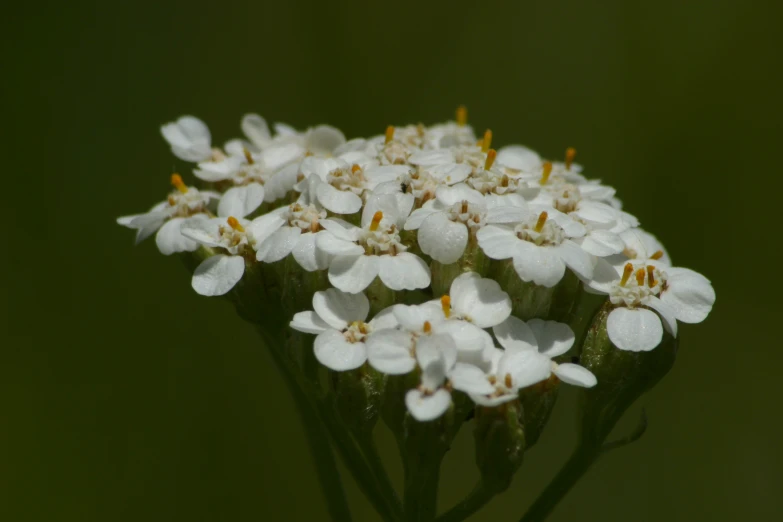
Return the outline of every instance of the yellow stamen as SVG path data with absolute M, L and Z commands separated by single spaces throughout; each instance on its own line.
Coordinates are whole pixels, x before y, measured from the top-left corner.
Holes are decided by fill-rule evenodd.
M 234 230 L 238 232 L 244 232 L 245 230 L 244 228 L 235 217 L 232 216 L 227 218 L 227 222 L 230 227 Z
M 513 382 L 511 374 L 507 373 L 504 379 L 504 383 L 506 388 L 511 389 L 513 384 Z
M 492 132 L 489 128 L 485 132 L 484 137 L 482 141 L 482 152 L 486 152 L 490 149 L 492 141 Z
M 655 267 L 651 265 L 648 265 L 647 267 L 648 285 L 650 288 L 654 287 L 657 283 L 655 279 L 654 274 Z
M 628 263 L 624 266 L 624 270 L 623 275 L 620 282 L 620 286 L 625 286 L 625 285 L 633 272 L 633 266 L 631 263 Z
M 658 250 L 650 256 L 650 259 L 657 260 L 661 259 L 663 257 L 664 253 L 662 250 Z
M 566 170 L 570 170 L 572 164 L 576 155 L 576 151 L 573 147 L 569 147 L 566 151 L 565 158 L 565 162 Z
M 456 121 L 459 126 L 465 126 L 467 123 L 467 110 L 464 105 L 460 105 L 456 110 Z
M 490 149 L 487 151 L 487 155 L 484 167 L 484 170 L 490 170 L 495 160 L 497 152 L 494 149 Z
M 646 273 L 644 268 L 641 268 L 636 271 L 636 277 L 637 283 L 639 286 L 643 286 L 645 281 Z
M 509 180 L 508 176 L 504 174 L 502 178 L 501 179 L 501 186 L 504 187 L 508 187 L 509 185 Z
M 423 332 L 426 333 L 430 333 L 432 329 L 431 323 L 429 321 L 425 321 L 423 325 Z
M 546 184 L 551 174 L 552 170 L 552 163 L 548 161 L 547 161 L 543 163 L 543 171 L 540 183 L 543 184 L 541 185 Z
M 351 168 L 351 172 L 354 174 L 356 174 L 356 172 L 361 170 L 361 167 L 357 164 L 353 164 Z
M 535 231 L 540 233 L 542 230 L 547 220 L 548 216 L 547 212 L 543 211 L 540 215 L 535 226 Z
M 468 202 L 467 200 L 463 200 L 461 203 L 461 213 L 464 214 L 468 212 Z
M 448 295 L 443 295 L 441 298 L 441 303 L 443 312 L 445 317 L 448 318 L 450 317 L 451 307 L 450 300 L 450 296 Z
M 377 231 L 378 228 L 383 217 L 383 213 L 380 211 L 376 211 L 374 215 L 371 223 L 369 229 L 371 231 Z
M 243 153 L 248 164 L 252 165 L 254 162 L 251 152 L 246 148 L 243 148 Z
M 188 192 L 188 188 L 184 183 L 181 176 L 176 173 L 172 174 L 170 179 L 171 183 L 180 193 L 184 194 Z
M 385 135 L 385 144 L 387 144 L 393 140 L 395 130 L 394 126 L 390 125 L 386 128 Z

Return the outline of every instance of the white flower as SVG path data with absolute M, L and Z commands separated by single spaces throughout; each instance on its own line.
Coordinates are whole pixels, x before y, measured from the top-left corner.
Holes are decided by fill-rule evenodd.
M 592 276 L 593 268 L 592 256 L 572 240 L 584 236 L 586 228 L 564 214 L 552 208 L 538 209 L 531 208 L 534 212 L 529 213 L 527 217 L 511 226 L 507 225 L 487 225 L 477 233 L 479 245 L 487 256 L 493 259 L 512 259 L 515 270 L 522 280 L 546 287 L 553 287 L 563 278 L 566 266 L 583 278 L 588 279 Z
M 620 237 L 624 243 L 624 247 L 623 254 L 627 259 L 639 261 L 652 260 L 665 265 L 671 265 L 671 259 L 662 243 L 653 235 L 646 231 L 640 228 L 632 228 L 621 233 Z M 614 260 L 613 264 L 620 265 L 625 263 L 623 261 Z
M 252 259 L 255 255 L 253 249 L 259 240 L 269 234 L 269 230 L 260 218 L 251 222 L 233 217 L 219 218 L 209 219 L 190 219 L 183 222 L 181 229 L 183 235 L 205 246 L 223 249 L 228 254 L 216 254 L 203 261 L 196 269 L 192 278 L 192 286 L 199 295 L 212 296 L 222 295 L 230 291 L 243 276 L 245 268 L 245 259 Z
M 306 311 L 295 314 L 290 326 L 296 330 L 307 333 L 317 334 L 314 344 L 314 353 L 319 362 L 330 369 L 337 371 L 345 371 L 360 367 L 368 359 L 364 340 L 376 329 L 393 328 L 397 324 L 390 308 L 379 313 L 370 322 L 365 322 L 370 308 L 369 302 L 365 294 L 350 294 L 331 288 L 325 291 L 315 292 L 313 299 L 313 311 Z
M 197 162 L 204 161 L 210 158 L 212 153 L 211 146 L 211 136 L 208 127 L 199 119 L 192 116 L 182 116 L 175 122 L 166 124 L 161 127 L 161 132 L 163 136 L 170 145 L 174 155 L 183 160 L 191 162 Z
M 447 375 L 456 363 L 456 350 L 453 339 L 450 335 L 436 334 L 431 336 L 420 339 L 417 344 L 416 351 L 417 362 L 422 369 L 421 384 L 416 388 L 407 392 L 405 402 L 410 413 L 417 421 L 430 421 L 438 418 L 447 411 L 451 403 L 451 394 L 445 387 Z
M 671 267 L 664 267 L 662 271 L 664 280 L 661 285 L 661 291 L 659 296 L 662 302 L 671 308 L 677 320 L 687 323 L 698 323 L 706 319 L 711 310 L 716 299 L 716 294 L 709 280 L 701 274 L 687 268 Z
M 148 212 L 143 214 L 124 216 L 117 219 L 118 224 L 137 230 L 136 240 L 137 244 L 156 232 L 156 244 L 161 253 L 168 255 L 179 252 L 192 251 L 198 249 L 198 243 L 180 234 L 180 228 L 184 220 L 192 216 L 198 216 L 206 218 L 207 206 L 210 200 L 220 196 L 214 192 L 200 191 L 193 187 L 186 187 L 178 173 L 171 176 L 172 183 L 176 189 L 169 196 L 167 200 L 156 205 Z
M 410 208 L 400 208 L 400 200 L 393 195 L 385 194 L 372 196 L 365 205 L 361 220 L 361 228 L 336 219 L 321 223 L 328 233 L 319 235 L 317 239 L 317 247 L 334 257 L 329 265 L 329 280 L 336 287 L 346 292 L 354 293 L 363 291 L 378 276 L 387 287 L 393 290 L 410 290 L 430 286 L 430 268 L 418 256 L 406 252 L 407 248 L 401 241 L 399 231 L 408 215 Z
M 492 279 L 484 278 L 474 272 L 466 272 L 455 278 L 451 285 L 449 294 L 442 297 L 439 301 L 445 318 L 464 320 L 474 324 L 480 328 L 487 328 L 495 326 L 503 322 L 510 316 L 512 309 L 511 301 L 507 293 L 501 289 L 500 285 Z

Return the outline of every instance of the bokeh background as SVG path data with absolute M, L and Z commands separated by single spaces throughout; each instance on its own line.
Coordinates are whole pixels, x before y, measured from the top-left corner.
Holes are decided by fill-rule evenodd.
M 671 374 L 630 412 L 620 429 L 630 429 L 644 404 L 651 424 L 642 441 L 604 457 L 556 510 L 551 521 L 780 521 L 783 466 L 780 233 L 781 161 L 780 4 L 758 1 L 663 1 L 349 2 L 139 1 L 133 2 L 15 2 L 3 9 L 2 71 L 4 215 L 3 327 L 0 354 L 0 519 L 7 521 L 181 521 L 324 520 L 326 513 L 292 403 L 252 332 L 224 301 L 196 297 L 180 262 L 159 256 L 152 241 L 134 249 L 132 233 L 115 225 L 114 217 L 143 210 L 167 194 L 169 173 L 178 168 L 157 128 L 187 112 L 207 121 L 217 142 L 237 135 L 240 116 L 250 111 L 303 128 L 325 121 L 342 128 L 348 137 L 381 133 L 387 124 L 450 119 L 457 104 L 466 104 L 475 129 L 493 128 L 496 144 L 525 143 L 557 159 L 568 145 L 576 147 L 588 173 L 617 187 L 629 210 L 665 241 L 677 264 L 698 269 L 711 278 L 718 292 L 717 306 L 704 325 L 683 327 L 680 359 Z M 566 457 L 573 443 L 572 398 L 567 393 L 540 444 L 532 450 L 512 489 L 471 520 L 516 521 Z M 444 466 L 441 507 L 449 506 L 469 490 L 475 478 L 470 431 L 465 429 Z M 357 521 L 375 521 L 369 506 L 349 482 Z

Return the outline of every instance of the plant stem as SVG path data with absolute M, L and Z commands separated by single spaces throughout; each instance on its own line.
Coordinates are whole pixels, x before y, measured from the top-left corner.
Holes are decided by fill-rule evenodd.
M 539 496 L 520 520 L 520 522 L 540 522 L 546 519 L 555 507 L 585 473 L 600 454 L 601 450 L 600 445 L 596 446 L 580 445 L 550 483 Z
M 482 508 L 497 494 L 485 486 L 480 482 L 469 495 L 458 504 L 436 519 L 436 522 L 461 522 Z

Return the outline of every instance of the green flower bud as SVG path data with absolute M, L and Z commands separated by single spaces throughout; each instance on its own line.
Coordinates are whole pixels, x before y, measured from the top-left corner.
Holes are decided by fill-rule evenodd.
M 519 398 L 523 413 L 523 423 L 525 434 L 526 450 L 531 448 L 538 440 L 549 419 L 557 400 L 560 381 L 553 373 L 549 379 L 526 388 L 520 391 Z
M 521 465 L 526 445 L 523 408 L 518 401 L 513 401 L 494 408 L 477 407 L 476 411 L 474 435 L 476 462 L 481 474 L 483 487 L 494 493 L 505 491 L 509 486 L 514 475 Z

